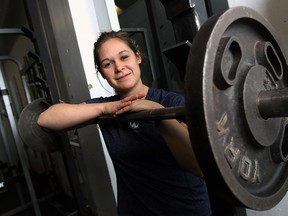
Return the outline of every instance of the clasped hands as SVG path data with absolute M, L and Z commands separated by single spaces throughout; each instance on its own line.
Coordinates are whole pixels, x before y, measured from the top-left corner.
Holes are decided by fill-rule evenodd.
M 136 112 L 140 111 L 145 110 L 157 109 L 164 108 L 162 105 L 156 102 L 150 100 L 146 100 L 144 94 L 135 94 L 137 95 L 132 95 L 124 98 L 118 101 L 112 102 L 111 103 L 113 104 L 109 104 L 105 113 L 103 114 L 112 114 L 115 116 L 117 116 L 127 112 Z

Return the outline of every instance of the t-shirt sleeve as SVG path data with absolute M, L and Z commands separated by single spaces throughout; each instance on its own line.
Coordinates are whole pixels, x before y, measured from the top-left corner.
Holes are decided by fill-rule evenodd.
M 161 99 L 160 98 L 161 102 L 160 103 L 165 107 L 171 107 L 184 106 L 185 104 L 185 99 L 183 95 L 176 93 L 172 92 L 168 92 L 164 91 L 162 94 Z M 180 122 L 186 122 L 185 116 L 182 116 L 176 119 Z

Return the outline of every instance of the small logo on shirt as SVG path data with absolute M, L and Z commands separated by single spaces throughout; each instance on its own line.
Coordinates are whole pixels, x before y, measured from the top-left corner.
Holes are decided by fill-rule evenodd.
M 135 130 L 139 128 L 139 122 L 129 122 L 129 126 L 134 130 Z

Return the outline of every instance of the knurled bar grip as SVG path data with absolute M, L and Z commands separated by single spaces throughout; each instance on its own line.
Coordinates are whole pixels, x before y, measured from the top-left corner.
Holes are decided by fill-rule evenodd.
M 155 120 L 170 119 L 174 119 L 179 118 L 185 116 L 185 107 L 183 106 L 177 106 L 175 107 L 170 107 L 151 110 L 145 110 L 137 112 L 134 112 L 122 114 L 118 116 L 108 115 L 104 115 L 96 118 L 94 122 L 93 121 L 94 124 L 103 123 L 109 123 L 134 121 L 147 120 Z

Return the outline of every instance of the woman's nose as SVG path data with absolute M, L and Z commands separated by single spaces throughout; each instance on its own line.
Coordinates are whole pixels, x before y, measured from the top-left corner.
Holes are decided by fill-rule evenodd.
M 117 72 L 121 72 L 122 71 L 124 67 L 123 68 L 123 63 L 118 61 L 116 61 L 115 64 L 115 71 Z

